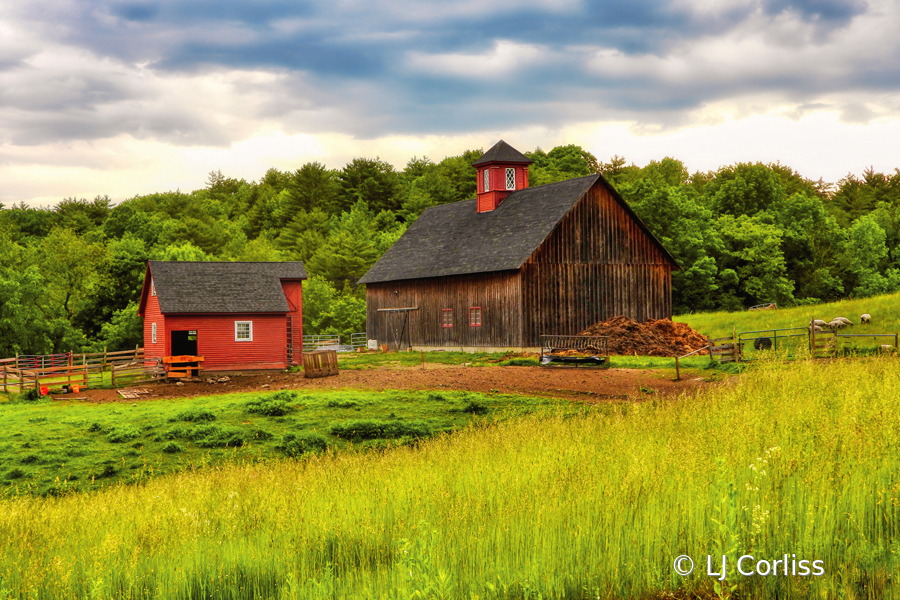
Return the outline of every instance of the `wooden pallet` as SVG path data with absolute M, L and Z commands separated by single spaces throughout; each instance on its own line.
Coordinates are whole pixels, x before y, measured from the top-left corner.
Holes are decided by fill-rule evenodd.
M 139 399 L 141 394 L 149 394 L 150 390 L 143 388 L 131 388 L 127 389 L 121 389 L 116 391 L 122 398 L 129 399 Z

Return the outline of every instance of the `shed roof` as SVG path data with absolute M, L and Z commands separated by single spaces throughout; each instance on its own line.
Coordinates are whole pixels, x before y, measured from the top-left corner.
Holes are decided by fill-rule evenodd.
M 281 284 L 282 280 L 300 280 L 308 278 L 303 262 L 225 262 L 149 261 L 148 272 L 152 278 L 162 313 L 284 313 L 289 312 L 288 304 Z
M 636 215 L 616 191 L 598 174 L 512 192 L 495 211 L 477 213 L 474 199 L 432 207 L 426 210 L 366 274 L 358 281 L 362 284 L 519 269 L 588 190 L 597 183 L 605 186 L 678 270 L 678 263 Z
M 492 162 L 514 163 L 531 164 L 533 161 L 523 154 L 509 145 L 504 140 L 500 140 L 477 160 L 471 166 L 477 166 Z

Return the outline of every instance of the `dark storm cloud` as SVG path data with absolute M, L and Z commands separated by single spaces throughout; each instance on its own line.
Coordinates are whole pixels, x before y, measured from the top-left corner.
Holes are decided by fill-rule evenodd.
M 863 90 L 897 80 L 900 70 L 889 61 L 859 69 L 821 71 L 818 64 L 786 74 L 774 63 L 772 72 L 742 74 L 742 57 L 733 58 L 715 77 L 688 68 L 682 78 L 667 77 L 665 66 L 627 72 L 596 68 L 596 55 L 600 50 L 631 58 L 664 60 L 701 39 L 725 39 L 748 24 L 788 17 L 815 28 L 816 36 L 842 30 L 869 8 L 865 2 L 834 0 L 761 0 L 702 11 L 687 2 L 640 0 L 587 1 L 580 3 L 456 3 L 400 0 L 376 2 L 361 0 L 322 2 L 216 0 L 97 3 L 41 0 L 17 7 L 16 26 L 131 69 L 141 63 L 156 76 L 189 77 L 233 70 L 274 72 L 283 77 L 279 83 L 256 91 L 269 97 L 247 107 L 244 116 L 281 119 L 299 131 L 328 126 L 366 137 L 389 133 L 448 132 L 531 123 L 555 123 L 627 113 L 677 121 L 685 111 L 731 95 L 774 91 L 790 97 L 839 89 L 850 84 Z M 31 79 L 31 89 L 0 92 L 0 104 L 30 112 L 31 118 L 10 126 L 14 139 L 38 141 L 125 133 L 138 136 L 155 136 L 190 143 L 228 138 L 202 119 L 188 118 L 180 105 L 167 106 L 172 117 L 134 115 L 109 117 L 111 106 L 140 108 L 141 85 L 127 83 L 128 78 L 112 70 L 91 76 L 54 73 Z M 343 112 L 347 117 L 309 122 L 304 116 L 316 110 Z M 526 53 L 537 48 L 520 63 L 507 56 L 497 57 L 502 43 Z M 475 72 L 467 74 L 446 66 L 456 61 Z M 703 58 L 715 65 L 717 55 Z

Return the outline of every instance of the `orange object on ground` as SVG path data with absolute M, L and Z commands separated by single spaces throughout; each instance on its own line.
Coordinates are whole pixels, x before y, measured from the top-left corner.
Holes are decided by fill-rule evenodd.
M 47 386 L 42 386 L 41 385 L 40 390 L 41 395 L 48 395 L 49 391 Z

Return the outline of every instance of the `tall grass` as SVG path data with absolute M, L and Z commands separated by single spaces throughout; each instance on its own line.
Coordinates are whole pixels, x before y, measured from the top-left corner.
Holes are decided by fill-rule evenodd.
M 253 464 L 212 467 L 97 492 L 48 499 L 21 497 L 0 500 L 0 598 L 628 598 L 659 597 L 666 590 L 715 598 L 714 579 L 705 575 L 706 555 L 779 559 L 785 554 L 825 562 L 821 577 L 741 577 L 731 570 L 718 595 L 745 598 L 885 598 L 894 593 L 900 550 L 900 371 L 892 358 L 867 361 L 765 365 L 702 396 L 634 404 L 610 404 L 576 415 L 546 414 L 499 422 L 384 452 L 344 452 L 272 465 Z M 673 571 L 673 560 L 682 553 L 694 557 L 698 571 L 683 579 Z

